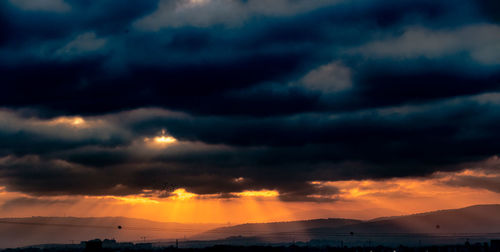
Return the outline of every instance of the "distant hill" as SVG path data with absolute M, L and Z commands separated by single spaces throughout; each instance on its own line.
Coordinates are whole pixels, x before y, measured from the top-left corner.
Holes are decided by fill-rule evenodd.
M 460 209 L 446 210 L 403 216 L 379 218 L 364 222 L 340 227 L 332 227 L 308 229 L 309 232 L 325 231 L 330 229 L 335 232 L 374 233 L 416 233 L 435 234 L 458 233 L 483 233 L 500 232 L 500 205 L 478 205 Z
M 165 222 L 156 222 L 147 220 L 121 217 L 86 218 L 67 217 L 33 217 L 29 218 L 0 218 L 0 248 L 9 248 L 48 243 L 58 243 L 63 244 L 80 243 L 80 241 L 98 238 L 102 239 L 107 238 L 114 238 L 120 241 L 140 241 L 144 236 L 148 240 L 173 239 L 181 238 L 221 226 L 216 224 L 185 224 Z M 120 230 L 118 226 L 122 227 Z
M 362 223 L 364 221 L 351 219 L 319 219 L 299 221 L 264 223 L 254 223 L 244 224 L 227 227 L 222 227 L 208 231 L 193 237 L 195 239 L 219 239 L 231 236 L 255 236 L 271 234 L 283 232 L 304 232 L 305 230 L 319 228 L 331 228 Z
M 196 237 L 203 238 L 220 239 L 221 236 L 255 236 L 271 242 L 323 240 L 336 240 L 346 245 L 381 244 L 393 245 L 406 244 L 411 245 L 425 244 L 462 243 L 469 239 L 472 242 L 483 242 L 493 238 L 500 239 L 500 205 L 478 205 L 460 209 L 446 210 L 403 216 L 379 218 L 367 221 L 340 219 L 325 219 L 280 223 L 249 224 L 213 229 Z
M 388 244 L 402 243 L 407 244 L 411 243 L 415 244 L 423 242 L 427 244 L 460 243 L 470 240 L 472 242 L 483 242 L 489 239 L 500 237 L 500 205 L 478 205 L 460 209 L 446 210 L 396 217 L 379 218 L 361 223 L 339 227 L 314 228 L 303 231 L 316 239 L 340 239 L 344 238 L 347 241 L 370 241 Z

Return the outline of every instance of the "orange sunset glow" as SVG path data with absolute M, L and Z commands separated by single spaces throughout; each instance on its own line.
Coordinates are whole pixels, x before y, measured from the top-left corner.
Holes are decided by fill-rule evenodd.
M 135 196 L 87 196 L 79 197 L 71 196 L 43 197 L 43 199 L 52 202 L 48 205 L 11 209 L 3 209 L 2 216 L 19 217 L 37 215 L 58 215 L 64 206 L 64 215 L 73 216 L 121 216 L 145 218 L 157 221 L 195 223 L 235 223 L 290 221 L 295 220 L 336 217 L 368 219 L 384 216 L 399 215 L 438 210 L 445 208 L 459 208 L 471 205 L 497 203 L 500 199 L 500 194 L 484 189 L 452 186 L 446 184 L 455 179 L 465 176 L 484 177 L 493 177 L 497 178 L 500 174 L 490 174 L 468 170 L 458 172 L 448 173 L 438 173 L 429 178 L 412 178 L 381 180 L 353 180 L 329 182 L 311 182 L 312 184 L 339 188 L 340 192 L 331 202 L 310 202 L 306 203 L 294 202 L 285 202 L 278 200 L 279 192 L 275 190 L 245 191 L 232 194 L 232 198 L 220 198 L 220 195 L 199 195 L 188 192 L 184 189 L 178 189 L 174 191 L 167 197 L 154 196 L 154 192 L 148 191 Z M 12 192 L 6 192 L 4 187 L 0 193 L 0 200 L 5 202 L 12 198 L 30 196 Z

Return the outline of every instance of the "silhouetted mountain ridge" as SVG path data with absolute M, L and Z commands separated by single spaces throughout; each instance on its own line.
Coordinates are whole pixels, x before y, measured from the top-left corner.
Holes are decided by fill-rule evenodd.
M 301 231 L 307 229 L 325 227 L 336 227 L 359 223 L 364 221 L 352 219 L 330 218 L 328 219 L 317 219 L 296 221 L 282 222 L 258 223 L 251 223 L 243 224 L 227 227 L 223 227 L 212 230 L 196 236 L 193 238 L 204 239 L 208 238 L 212 239 L 216 238 L 218 239 L 232 235 L 239 235 L 252 236 L 272 233 Z
M 462 208 L 454 209 L 444 209 L 426 212 L 405 215 L 380 217 L 368 220 L 367 222 L 386 220 L 398 218 L 409 217 L 425 216 L 430 215 L 446 213 L 450 212 L 463 211 L 467 211 L 476 209 L 477 210 L 496 210 L 500 208 L 500 204 L 485 204 L 481 205 L 474 205 Z
M 401 216 L 378 218 L 366 221 L 343 219 L 321 219 L 305 221 L 289 222 L 281 226 L 275 223 L 249 224 L 220 228 L 203 233 L 200 237 L 215 239 L 225 235 L 230 236 L 240 235 L 247 236 L 259 236 L 273 242 L 281 241 L 285 239 L 290 240 L 330 239 L 360 242 L 364 240 L 376 242 L 399 242 L 405 239 L 420 242 L 423 238 L 427 243 L 451 242 L 459 238 L 496 237 L 500 235 L 500 204 L 493 205 L 479 205 L 458 209 L 451 209 Z M 314 223 L 314 225 L 307 225 L 307 223 Z M 277 225 L 281 228 L 272 228 Z

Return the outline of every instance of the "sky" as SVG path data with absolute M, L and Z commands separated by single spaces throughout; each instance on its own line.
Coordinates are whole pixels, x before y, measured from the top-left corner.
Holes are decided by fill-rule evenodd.
M 494 0 L 272 0 L 160 0 L 154 1 L 6 0 L 0 2 L 0 217 L 51 216 L 121 216 L 187 223 L 244 223 L 338 217 L 365 219 L 500 202 L 500 3 Z

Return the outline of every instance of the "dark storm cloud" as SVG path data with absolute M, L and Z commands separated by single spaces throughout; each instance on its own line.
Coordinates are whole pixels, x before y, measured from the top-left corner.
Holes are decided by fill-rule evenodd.
M 418 97 L 422 99 L 432 99 L 453 96 L 443 84 L 463 80 L 463 93 L 484 91 L 498 86 L 498 71 L 491 70 L 487 76 L 474 78 L 465 72 L 456 76 L 454 67 L 435 80 L 433 71 L 439 71 L 450 61 L 468 62 L 468 56 L 458 49 L 449 53 L 458 59 L 437 59 L 435 69 L 422 69 L 426 62 L 408 62 L 405 74 L 390 71 L 398 62 L 383 62 L 386 67 L 379 76 L 370 70 L 384 60 L 365 61 L 366 50 L 353 54 L 345 54 L 350 48 L 365 45 L 382 36 L 397 36 L 409 26 L 428 25 L 431 32 L 436 26 L 444 30 L 459 27 L 466 21 L 481 23 L 486 20 L 472 2 L 462 1 L 458 4 L 448 5 L 442 2 L 426 1 L 415 3 L 411 1 L 397 1 L 393 4 L 377 1 L 361 1 L 357 4 L 341 1 L 287 1 L 265 8 L 254 1 L 247 3 L 225 0 L 212 3 L 233 2 L 231 7 L 249 14 L 244 24 L 232 25 L 221 20 L 210 26 L 197 26 L 188 22 L 192 16 L 182 11 L 176 14 L 185 16 L 186 20 L 173 27 L 161 19 L 173 10 L 166 8 L 167 14 L 155 17 L 151 4 L 139 3 L 115 6 L 110 2 L 103 2 L 96 5 L 79 1 L 68 2 L 72 9 L 47 19 L 46 12 L 23 11 L 5 3 L 4 14 L 9 21 L 6 25 L 11 32 L 6 37 L 11 41 L 2 48 L 2 81 L 8 88 L 1 94 L 2 105 L 21 107 L 33 105 L 70 113 L 98 113 L 148 106 L 157 106 L 202 114 L 234 114 L 259 115 L 288 114 L 305 111 L 358 109 L 367 107 L 405 103 L 414 100 L 404 95 L 414 91 L 413 86 L 395 89 L 404 82 L 419 78 L 428 85 L 433 86 L 438 93 L 421 92 Z M 353 68 L 353 89 L 332 105 L 318 98 L 318 93 L 288 85 L 308 72 L 333 60 L 345 61 L 346 67 Z M 220 13 L 207 6 L 184 8 L 207 15 L 208 19 Z M 151 31 L 139 25 L 149 18 L 158 19 L 159 30 Z M 374 89 L 381 93 L 391 90 L 390 94 L 373 100 L 370 94 L 362 91 Z M 472 81 L 478 80 L 486 85 L 467 85 Z M 190 1 L 171 1 L 181 6 Z M 414 44 L 429 44 L 424 41 L 414 40 Z M 252 16 L 263 16 L 253 22 Z M 43 78 L 43 85 L 35 84 Z M 32 23 L 43 27 L 31 27 Z M 378 87 L 382 79 L 384 86 Z
M 481 162 L 476 162 L 463 164 L 462 166 L 468 169 L 473 172 L 469 172 L 448 176 L 444 175 L 445 179 L 441 180 L 444 184 L 453 186 L 462 187 L 479 188 L 488 190 L 493 192 L 500 193 L 500 158 L 497 156 L 493 156 L 493 157 Z
M 10 156 L 0 159 L 1 172 L 0 170 L 0 182 L 7 187 L 8 191 L 16 191 L 25 192 L 34 195 L 64 195 L 68 194 L 89 195 L 126 195 L 136 193 L 140 190 L 119 184 L 120 177 L 113 173 L 119 172 L 115 169 L 102 172 L 94 170 L 90 167 L 86 167 L 61 160 L 49 160 L 35 156 L 25 156 L 21 158 Z
M 108 128 L 123 132 L 124 144 L 112 146 L 82 141 L 78 146 L 54 146 L 48 149 L 27 148 L 32 154 L 41 155 L 43 159 L 12 157 L 6 160 L 22 160 L 14 162 L 3 162 L 0 166 L 9 189 L 39 194 L 89 194 L 96 195 L 141 193 L 143 189 L 162 190 L 165 184 L 173 185 L 167 192 L 181 187 L 198 194 L 230 193 L 246 190 L 275 189 L 281 191 L 281 200 L 328 201 L 336 198 L 314 198 L 309 195 L 335 194 L 335 190 L 314 187 L 309 181 L 323 180 L 385 178 L 428 175 L 436 171 L 451 171 L 463 169 L 462 162 L 484 159 L 497 153 L 500 141 L 496 128 L 500 127 L 498 93 L 455 99 L 437 103 L 333 115 L 317 114 L 271 118 L 240 118 L 192 116 L 158 110 L 142 110 L 104 116 L 100 118 Z M 151 149 L 142 138 L 158 135 L 161 128 L 167 129 L 168 133 L 177 138 L 180 142 L 167 148 Z M 51 163 L 62 164 L 80 169 L 59 169 Z M 9 154 L 14 147 L 6 144 L 1 151 Z M 23 139 L 24 145 L 28 146 L 39 138 Z M 89 132 L 105 131 L 106 127 L 98 125 Z M 82 129 L 74 128 L 73 134 L 83 134 Z M 49 129 L 39 134 L 51 135 L 55 133 Z M 73 186 L 88 182 L 88 186 Z M 62 134 L 61 129 L 54 130 Z
M 87 145 L 112 147 L 129 144 L 131 140 L 129 133 L 115 126 L 105 122 L 90 119 L 80 129 L 71 123 L 76 119 L 72 117 L 49 120 L 43 120 L 31 117 L 24 117 L 18 113 L 11 111 L 0 111 L 0 116 L 2 119 L 0 122 L 0 153 L 20 155 L 49 153 L 55 151 L 76 148 Z
M 0 178 L 8 190 L 40 195 L 88 194 L 93 195 L 142 193 L 143 189 L 170 191 L 182 187 L 194 193 L 227 195 L 246 190 L 277 189 L 283 201 L 335 201 L 336 188 L 321 188 L 309 182 L 320 180 L 383 178 L 429 175 L 436 171 L 463 170 L 461 164 L 497 155 L 500 148 L 498 91 L 500 87 L 500 30 L 493 10 L 496 5 L 488 1 L 404 1 L 278 0 L 265 4 L 261 1 L 213 0 L 199 1 L 179 0 L 115 2 L 10 0 L 0 3 L 0 106 L 5 108 L 0 114 Z M 163 129 L 180 141 L 165 149 L 147 146 Z M 72 125 L 72 116 L 83 116 L 84 124 Z M 481 184 L 456 180 L 455 184 Z
M 498 22 L 500 22 L 500 4 L 498 1 L 492 0 L 479 0 L 478 2 L 481 8 L 481 9 L 485 14 L 488 17 L 492 20 Z
M 64 1 L 63 0 L 57 1 L 53 0 L 45 1 L 36 0 L 32 1 L 18 0 L 8 0 L 0 2 L 0 10 L 2 31 L 6 36 L 2 36 L 2 46 L 15 48 L 24 47 L 29 47 L 31 43 L 35 43 L 46 42 L 58 39 L 63 39 L 73 34 L 90 30 L 100 34 L 118 34 L 126 32 L 132 21 L 156 9 L 157 1 L 130 1 L 126 4 L 108 0 L 96 2 L 91 2 L 78 0 Z
M 479 188 L 485 189 L 493 192 L 500 193 L 500 178 L 499 176 L 491 177 L 486 177 L 480 178 L 482 177 L 465 176 L 461 176 L 461 177 L 453 179 L 447 182 L 446 184 L 454 186 L 464 187 Z

